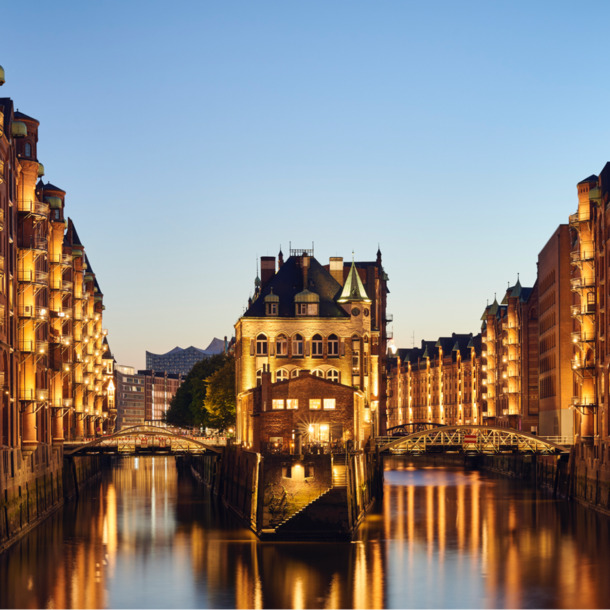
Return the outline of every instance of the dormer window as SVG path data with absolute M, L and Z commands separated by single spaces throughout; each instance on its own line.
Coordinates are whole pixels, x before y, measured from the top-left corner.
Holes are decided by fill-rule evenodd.
M 299 316 L 306 316 L 307 314 L 307 310 L 308 304 L 306 303 L 297 303 L 296 306 L 296 315 Z
M 264 297 L 265 309 L 265 314 L 268 316 L 278 316 L 279 306 L 279 297 L 273 293 L 273 287 L 271 287 L 268 295 Z
M 270 302 L 266 303 L 266 315 L 271 316 L 277 316 L 278 310 L 278 303 L 276 302 Z

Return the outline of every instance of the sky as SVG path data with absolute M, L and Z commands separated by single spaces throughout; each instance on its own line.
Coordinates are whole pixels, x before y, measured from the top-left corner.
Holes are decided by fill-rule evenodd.
M 558 225 L 577 209 L 576 182 L 601 170 L 610 158 L 608 112 L 610 47 L 597 25 L 610 18 L 610 2 L 371 1 L 217 1 L 99 0 L 5 3 L 1 9 L 0 63 L 7 74 L 0 96 L 12 98 L 19 110 L 40 120 L 38 156 L 47 171 L 44 179 L 66 190 L 66 215 L 73 219 L 105 298 L 104 326 L 117 363 L 144 368 L 146 350 L 162 354 L 176 346 L 205 348 L 214 337 L 230 337 L 254 287 L 258 257 L 314 245 L 315 257 L 324 265 L 332 255 L 373 261 L 379 245 L 389 280 L 388 306 L 397 347 L 408 347 L 446 335 L 479 331 L 484 307 L 519 277 L 525 287 L 535 283 L 537 256 Z

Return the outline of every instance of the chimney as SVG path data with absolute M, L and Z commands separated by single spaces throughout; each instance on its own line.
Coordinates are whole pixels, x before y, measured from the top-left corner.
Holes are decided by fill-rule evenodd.
M 329 261 L 329 269 L 332 276 L 340 285 L 344 285 L 344 278 L 343 271 L 344 267 L 343 262 L 343 257 L 331 257 Z
M 302 262 L 303 278 L 303 290 L 308 289 L 308 272 L 310 264 L 310 257 L 304 252 L 301 258 Z
M 265 286 L 268 282 L 275 274 L 275 256 L 262 256 L 260 260 L 261 260 L 261 286 Z

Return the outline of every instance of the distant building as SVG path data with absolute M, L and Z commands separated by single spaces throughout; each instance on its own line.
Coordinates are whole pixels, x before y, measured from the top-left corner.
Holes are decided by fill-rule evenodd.
M 138 370 L 137 374 L 133 367 L 116 365 L 115 369 L 117 380 L 117 397 L 116 401 L 118 414 L 118 429 L 138 425 L 153 423 L 158 425 L 163 423 L 165 414 L 169 407 L 171 401 L 182 381 L 182 376 L 168 373 L 145 370 Z
M 225 350 L 225 341 L 215 337 L 205 350 L 191 346 L 185 349 L 177 347 L 164 354 L 156 354 L 146 351 L 146 369 L 174 374 L 180 374 L 186 376 L 196 363 L 210 356 L 223 353 Z

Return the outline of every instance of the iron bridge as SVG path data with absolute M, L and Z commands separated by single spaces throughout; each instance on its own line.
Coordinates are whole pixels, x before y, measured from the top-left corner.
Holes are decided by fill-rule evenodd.
M 536 436 L 513 429 L 479 425 L 464 425 L 460 426 L 442 426 L 437 428 L 415 432 L 406 436 L 377 437 L 377 446 L 382 453 L 421 455 L 425 453 L 454 452 L 460 452 L 469 455 L 506 453 L 557 454 L 570 452 L 568 448 L 542 439 Z
M 87 443 L 70 448 L 65 445 L 64 455 L 70 456 L 88 453 L 104 453 L 128 455 L 139 454 L 202 454 L 210 451 L 220 453 L 220 448 L 209 443 L 204 443 L 193 438 L 176 433 L 166 428 L 148 425 L 141 425 L 127 428 L 113 434 L 97 438 Z

